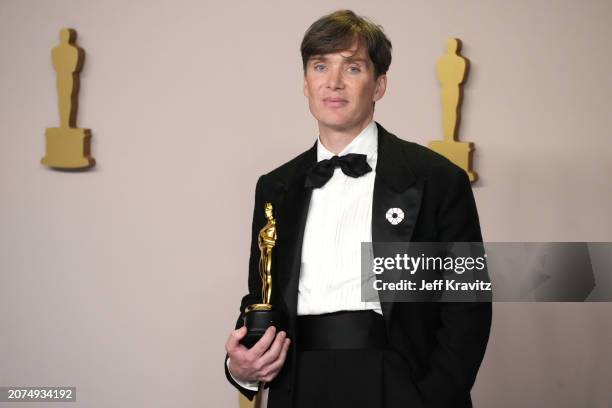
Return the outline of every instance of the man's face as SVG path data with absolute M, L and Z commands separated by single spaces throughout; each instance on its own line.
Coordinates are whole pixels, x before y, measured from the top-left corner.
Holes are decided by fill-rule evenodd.
M 308 98 L 310 110 L 321 126 L 338 131 L 360 130 L 372 119 L 374 109 L 373 102 L 377 101 L 383 97 L 386 87 L 386 74 L 375 78 L 374 66 L 364 47 L 360 47 L 355 43 L 347 50 L 329 54 L 312 56 L 308 61 L 304 78 L 304 95 Z

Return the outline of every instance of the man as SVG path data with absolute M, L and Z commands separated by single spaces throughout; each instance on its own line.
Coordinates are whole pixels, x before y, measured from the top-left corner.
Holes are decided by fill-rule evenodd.
M 306 32 L 301 47 L 304 70 L 304 91 L 312 114 L 318 122 L 319 136 L 315 146 L 259 179 L 256 189 L 249 271 L 249 293 L 242 299 L 240 319 L 227 342 L 226 376 L 248 398 L 253 398 L 259 386 L 269 386 L 269 408 L 338 407 L 471 407 L 470 393 L 488 341 L 491 318 L 491 303 L 414 303 L 362 302 L 360 298 L 360 242 L 417 242 L 481 242 L 478 216 L 466 172 L 424 147 L 397 138 L 373 120 L 375 103 L 384 96 L 387 83 L 386 73 L 391 61 L 391 44 L 381 28 L 345 9 L 320 18 Z M 266 201 L 274 204 L 278 240 L 274 249 L 272 304 L 288 316 L 287 332 L 270 328 L 250 350 L 239 344 L 246 333 L 241 317 L 246 306 L 261 302 L 261 280 L 258 273 L 259 251 L 256 237 L 266 222 L 263 211 Z M 404 216 L 400 222 L 386 220 L 389 209 L 400 209 Z

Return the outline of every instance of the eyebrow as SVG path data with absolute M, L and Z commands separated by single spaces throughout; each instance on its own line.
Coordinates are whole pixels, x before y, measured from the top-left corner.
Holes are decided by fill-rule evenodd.
M 358 57 L 348 56 L 350 57 L 343 57 L 345 61 L 352 62 L 358 62 L 362 63 L 367 66 L 367 59 L 362 58 Z M 312 56 L 310 62 L 320 61 L 325 62 L 329 60 L 326 56 L 322 55 L 318 56 Z

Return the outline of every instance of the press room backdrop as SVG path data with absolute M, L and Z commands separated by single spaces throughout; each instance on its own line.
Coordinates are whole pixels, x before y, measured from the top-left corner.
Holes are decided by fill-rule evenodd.
M 450 35 L 461 38 L 472 68 L 466 85 L 461 137 L 476 143 L 475 166 L 481 179 L 473 185 L 486 241 L 611 241 L 612 98 L 612 4 L 608 1 L 388 1 L 230 2 L 191 0 L 155 1 L 0 1 L 0 385 L 76 385 L 78 401 L 70 407 L 237 407 L 237 392 L 227 384 L 223 372 L 224 343 L 236 319 L 240 297 L 244 294 L 254 187 L 258 176 L 310 147 L 318 134 L 303 94 L 299 43 L 308 25 L 323 14 L 347 7 L 382 24 L 394 47 L 387 94 L 376 107 L 376 119 L 400 137 L 423 144 L 442 135 L 438 85 L 434 65 Z M 477 407 L 607 407 L 612 399 L 609 379 L 612 374 L 611 304 L 494 304 L 494 321 L 490 343 L 473 394 Z M 38 163 L 44 154 L 44 129 L 58 124 L 54 73 L 49 55 L 62 27 L 73 27 L 87 55 L 82 74 L 78 126 L 93 129 L 92 150 L 98 164 L 91 172 L 77 173 L 51 171 Z

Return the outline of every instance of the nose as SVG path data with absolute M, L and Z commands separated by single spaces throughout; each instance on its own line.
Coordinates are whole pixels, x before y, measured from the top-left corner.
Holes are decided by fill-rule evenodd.
M 329 69 L 327 77 L 327 82 L 326 84 L 328 88 L 332 89 L 340 89 L 344 87 L 342 71 L 340 67 L 333 67 Z

